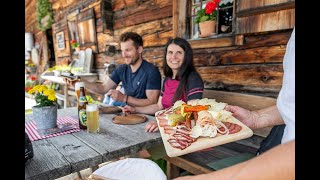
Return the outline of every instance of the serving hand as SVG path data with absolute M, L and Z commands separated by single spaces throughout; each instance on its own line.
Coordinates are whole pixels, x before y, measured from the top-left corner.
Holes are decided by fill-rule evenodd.
M 235 106 L 227 105 L 224 110 L 230 111 L 235 118 L 239 120 L 247 126 L 252 129 L 256 129 L 256 120 L 258 117 L 259 116 L 257 112 L 256 111 L 252 111 L 242 108 L 238 106 Z

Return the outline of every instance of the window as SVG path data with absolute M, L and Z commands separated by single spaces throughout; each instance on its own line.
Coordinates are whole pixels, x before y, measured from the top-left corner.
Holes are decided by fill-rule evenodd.
M 213 37 L 218 36 L 222 34 L 232 34 L 232 31 L 233 27 L 232 26 L 234 17 L 233 16 L 233 12 L 234 8 L 233 3 L 234 5 L 234 0 L 221 0 L 221 1 L 218 8 L 217 15 L 216 23 L 217 21 L 216 28 L 216 32 L 218 32 L 214 35 L 210 37 Z M 191 33 L 190 34 L 190 39 L 198 39 L 199 37 L 199 25 L 195 23 L 195 20 L 197 12 L 201 9 L 200 7 L 204 8 L 208 2 L 212 1 L 213 0 L 192 0 L 191 3 L 191 9 L 190 7 L 191 12 L 189 17 L 190 21 L 189 23 L 190 25 L 190 29 L 186 31 Z

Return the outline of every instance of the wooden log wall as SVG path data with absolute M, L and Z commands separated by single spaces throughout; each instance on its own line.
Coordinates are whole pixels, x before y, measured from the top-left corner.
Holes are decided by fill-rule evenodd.
M 223 38 L 214 41 L 209 39 L 198 44 L 197 41 L 190 41 L 194 51 L 194 58 L 196 67 L 205 82 L 205 87 L 209 89 L 240 92 L 276 97 L 281 87 L 283 71 L 282 66 L 282 62 L 285 52 L 286 45 L 289 39 L 292 29 L 286 29 L 260 33 L 245 33 L 235 39 L 241 43 L 235 42 L 234 38 Z M 113 26 L 111 30 L 103 27 L 105 25 L 102 15 L 106 16 L 106 13 L 102 13 L 100 4 L 102 0 L 52 0 L 53 4 L 55 23 L 62 22 L 68 14 L 78 8 L 82 11 L 92 7 L 94 10 L 96 21 L 97 51 L 94 55 L 95 59 L 93 68 L 98 72 L 103 72 L 103 63 L 109 63 L 113 61 L 118 64 L 125 63 L 119 52 L 120 47 L 118 41 L 120 35 L 125 32 L 132 31 L 139 33 L 143 37 L 144 43 L 144 48 L 143 57 L 148 61 L 156 65 L 162 72 L 163 49 L 164 45 L 170 38 L 174 37 L 173 10 L 173 0 L 112 0 Z M 31 28 L 36 23 L 32 15 L 26 18 L 26 30 Z M 115 46 L 118 51 L 114 56 L 108 55 L 104 50 L 109 46 Z M 26 0 L 26 12 L 30 10 L 35 1 Z M 56 59 L 57 64 L 62 63 L 68 56 L 58 56 Z M 243 9 L 247 8 L 244 0 L 239 5 Z M 69 39 L 67 33 L 65 33 L 66 43 L 67 47 Z

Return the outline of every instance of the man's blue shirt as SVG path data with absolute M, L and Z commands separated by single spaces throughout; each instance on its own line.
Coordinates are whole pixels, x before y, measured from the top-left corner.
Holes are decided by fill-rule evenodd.
M 161 88 L 161 75 L 158 68 L 152 64 L 144 60 L 143 60 L 141 65 L 136 72 L 132 73 L 130 66 L 131 65 L 123 64 L 118 66 L 112 73 L 110 78 L 117 84 L 119 84 L 121 80 L 122 82 L 122 86 L 124 89 L 126 95 L 142 99 L 147 98 L 146 94 L 146 90 L 160 90 Z

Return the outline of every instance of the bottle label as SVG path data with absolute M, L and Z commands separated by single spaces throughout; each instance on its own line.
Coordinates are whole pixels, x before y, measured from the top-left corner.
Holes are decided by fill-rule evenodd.
M 79 102 L 87 102 L 87 100 L 85 96 L 81 96 L 83 97 L 79 97 Z
M 81 124 L 85 126 L 87 126 L 87 122 L 86 111 L 85 109 L 81 109 L 80 111 L 79 109 L 79 119 Z

